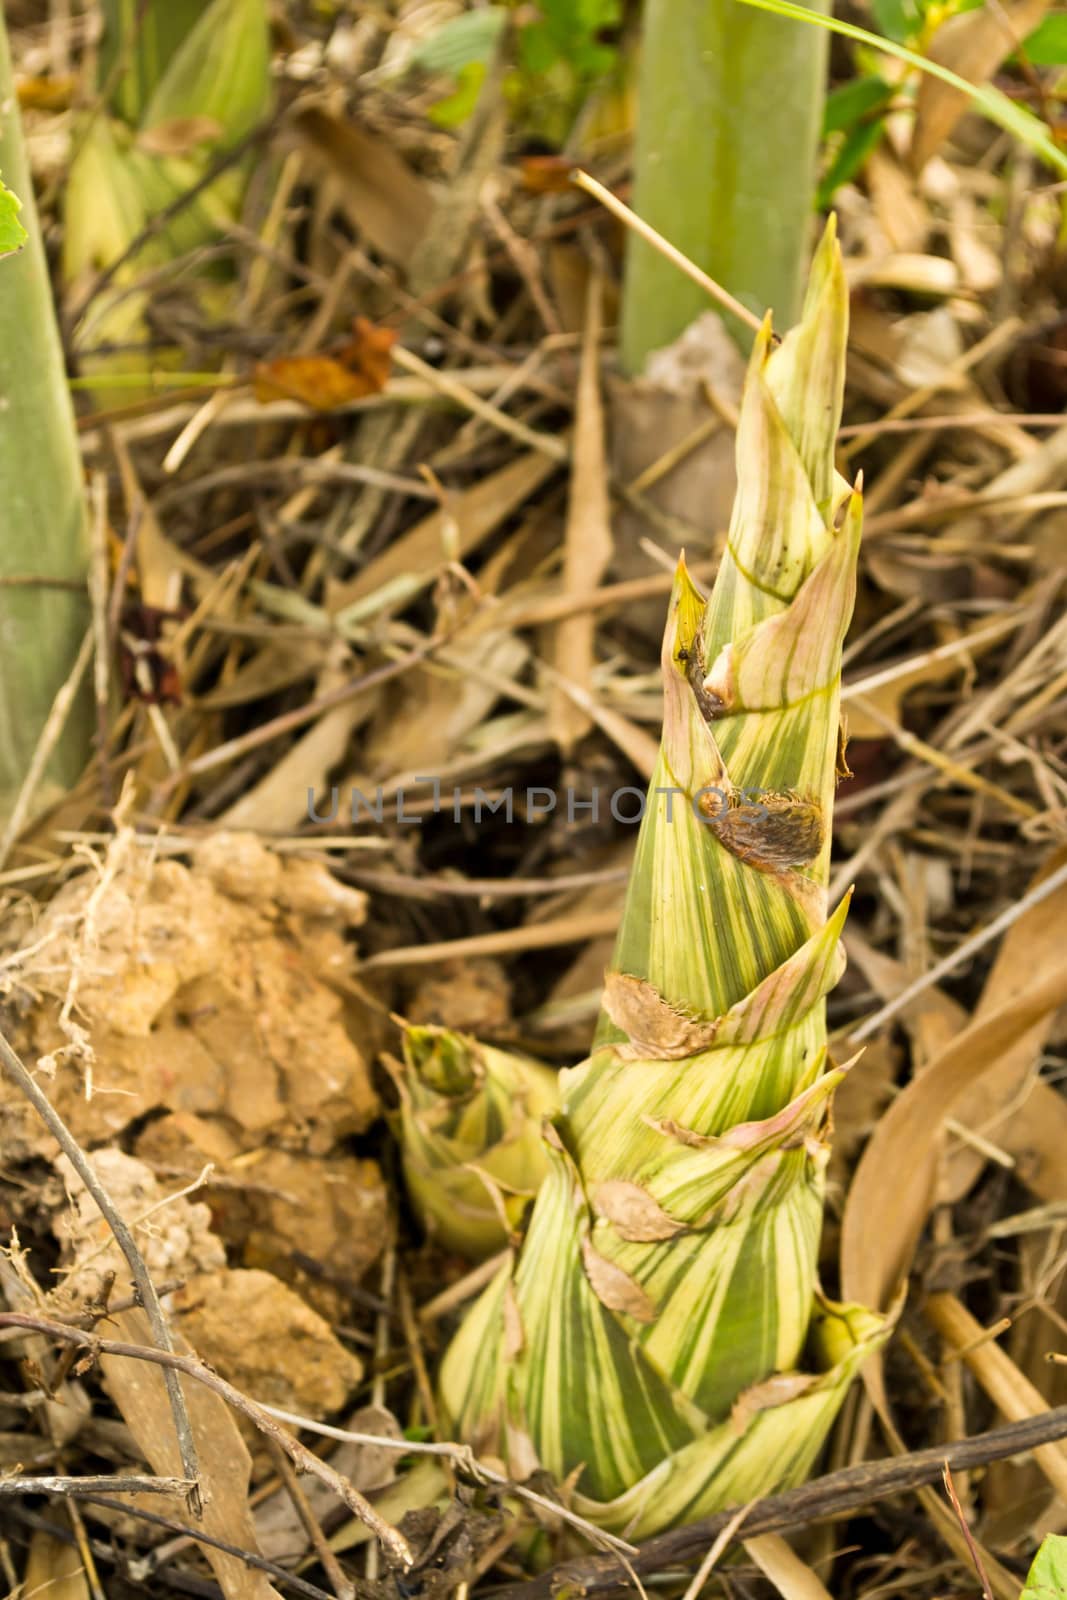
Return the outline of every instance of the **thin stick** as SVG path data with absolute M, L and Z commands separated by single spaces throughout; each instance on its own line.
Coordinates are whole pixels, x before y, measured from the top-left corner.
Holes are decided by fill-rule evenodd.
M 738 1511 L 721 1531 L 709 1548 L 696 1573 L 687 1588 L 681 1600 L 697 1600 L 706 1581 L 721 1556 L 737 1534 L 749 1514 L 750 1506 L 745 1506 Z
M 356 1591 L 326 1539 L 322 1529 L 287 1457 L 274 1440 L 269 1442 L 275 1465 L 299 1519 L 333 1588 L 338 1600 L 355 1600 Z
M 598 200 L 612 213 L 670 261 L 728 311 L 758 333 L 763 325 L 761 319 L 697 266 L 606 188 L 584 171 L 578 170 L 572 174 L 571 181 Z
M 213 1391 L 275 1442 L 290 1456 L 299 1471 L 311 1473 L 325 1483 L 381 1542 L 405 1569 L 414 1565 L 414 1554 L 404 1536 L 380 1516 L 364 1496 L 345 1478 L 274 1422 L 268 1410 L 226 1381 L 197 1358 L 126 1342 L 99 1338 L 84 1331 L 32 1315 L 0 1311 L 0 1328 L 17 1327 L 41 1333 L 53 1339 L 78 1345 L 93 1355 L 110 1355 L 147 1361 L 175 1374 L 182 1373 Z M 384 1441 L 375 1437 L 374 1442 L 380 1446 Z
M 404 346 L 395 345 L 392 352 L 393 362 L 426 381 L 433 388 L 491 426 L 559 462 L 568 461 L 570 454 L 569 446 L 560 438 L 531 428 L 478 396 L 451 375 L 433 367 Z
M 949 1499 L 956 1516 L 982 1586 L 984 1600 L 994 1600 L 993 1592 L 978 1549 L 963 1512 L 953 1481 L 949 1466 L 946 1461 L 943 1468 L 942 1478 Z
M 922 993 L 935 984 L 1017 921 L 1029 909 L 1042 901 L 1067 883 L 1067 862 L 1011 906 L 991 922 L 885 1004 L 849 1035 L 856 1044 L 870 1037 Z
M 32 1105 L 78 1173 L 109 1227 L 127 1262 L 153 1335 L 161 1352 L 173 1355 L 174 1348 L 169 1329 L 154 1285 L 132 1233 L 100 1182 L 90 1162 L 5 1037 L 0 1032 L 0 1062 L 10 1078 Z M 177 1371 L 166 1370 L 164 1376 L 180 1453 L 183 1474 L 192 1484 L 188 1494 L 189 1513 L 198 1517 L 202 1511 L 197 1450 Z
M 562 1504 L 521 1484 L 517 1484 L 476 1458 L 470 1446 L 448 1442 L 421 1442 L 342 1429 L 265 1404 L 262 1409 L 274 1417 L 298 1427 L 343 1442 L 350 1442 L 399 1451 L 405 1454 L 420 1454 L 442 1458 L 453 1462 L 472 1478 L 496 1486 L 549 1512 L 555 1517 L 584 1532 L 595 1542 L 619 1552 L 620 1557 L 636 1554 L 636 1547 L 626 1541 L 597 1527 Z
M 43 1476 L 0 1478 L 0 1499 L 34 1495 L 58 1495 L 83 1498 L 105 1493 L 136 1493 L 186 1496 L 196 1486 L 191 1481 L 179 1478 L 144 1476 L 86 1475 L 77 1477 L 57 1476 Z
M 118 1511 L 176 1535 L 184 1546 L 185 1540 L 218 1550 L 243 1562 L 246 1566 L 270 1574 L 278 1584 L 289 1587 L 309 1600 L 333 1600 L 327 1592 L 265 1558 L 202 1530 L 194 1529 L 172 1519 L 149 1511 L 135 1504 L 128 1505 L 105 1496 L 93 1494 L 86 1502 L 108 1509 Z M 160 1551 L 158 1546 L 146 1556 L 130 1563 L 131 1573 L 142 1583 L 159 1569 L 162 1563 L 158 1558 Z M 114 1556 L 106 1545 L 103 1553 Z

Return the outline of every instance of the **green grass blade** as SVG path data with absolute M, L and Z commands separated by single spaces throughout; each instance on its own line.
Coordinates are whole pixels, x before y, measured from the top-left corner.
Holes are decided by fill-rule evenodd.
M 995 124 L 1015 137 L 1059 173 L 1067 175 L 1067 153 L 1059 148 L 1040 119 L 991 85 L 975 85 L 941 64 L 899 43 L 841 19 L 810 10 L 792 0 L 739 0 L 743 4 L 813 26 L 824 28 L 900 60 L 942 81 L 965 94 L 977 110 Z

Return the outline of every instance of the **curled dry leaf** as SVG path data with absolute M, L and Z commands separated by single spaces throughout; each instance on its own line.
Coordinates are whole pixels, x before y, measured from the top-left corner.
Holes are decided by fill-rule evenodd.
M 284 357 L 257 364 L 253 380 L 253 393 L 260 404 L 279 399 L 296 400 L 316 410 L 326 411 L 382 391 L 388 380 L 391 363 L 391 352 L 397 337 L 396 330 L 377 327 L 365 317 L 355 317 L 353 337 L 333 353 Z
M 605 977 L 603 1006 L 611 1021 L 626 1033 L 636 1055 L 652 1060 L 683 1059 L 713 1045 L 719 1026 L 717 1021 L 700 1020 L 687 1016 L 668 1002 L 645 980 L 619 972 L 608 972 Z
M 741 1394 L 731 1409 L 730 1420 L 732 1429 L 739 1435 L 743 1434 L 752 1418 L 760 1412 L 785 1404 L 808 1391 L 818 1380 L 814 1375 L 798 1373 L 781 1373 L 750 1387 Z
M 596 1185 L 592 1195 L 594 1209 L 613 1226 L 620 1237 L 628 1241 L 649 1242 L 671 1238 L 684 1227 L 668 1215 L 649 1192 L 638 1184 L 624 1180 L 609 1180 Z
M 586 1238 L 582 1243 L 582 1256 L 585 1273 L 597 1297 L 607 1309 L 630 1315 L 636 1322 L 649 1323 L 656 1319 L 655 1307 L 644 1291 L 629 1274 L 600 1254 Z

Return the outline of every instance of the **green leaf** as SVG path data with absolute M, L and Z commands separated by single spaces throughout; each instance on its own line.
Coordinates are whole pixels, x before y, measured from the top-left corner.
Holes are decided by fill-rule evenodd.
M 1050 1535 L 1041 1544 L 1030 1570 L 1020 1600 L 1064 1600 L 1067 1595 L 1067 1537 Z
M 881 119 L 859 122 L 851 129 L 819 184 L 816 196 L 815 210 L 824 210 L 829 206 L 836 190 L 859 172 L 872 152 L 881 141 L 885 130 L 885 121 Z
M 863 77 L 850 82 L 829 93 L 825 103 L 823 126 L 824 137 L 833 133 L 851 131 L 860 121 L 867 121 L 873 112 L 885 110 L 893 93 L 892 86 L 879 77 Z
M 223 147 L 236 143 L 266 116 L 271 94 L 269 24 L 265 0 L 214 0 L 185 37 L 159 81 L 145 109 L 141 125 L 145 130 L 173 120 L 196 117 L 214 119 L 224 131 L 219 141 Z
M 871 10 L 882 33 L 888 37 L 903 42 L 917 33 L 920 20 L 919 11 L 913 0 L 871 0 Z
M 1067 152 L 1058 148 L 1044 123 L 1031 112 L 991 86 L 973 84 L 944 66 L 893 40 L 880 38 L 868 30 L 786 0 L 742 0 L 743 4 L 810 25 L 821 27 L 879 50 L 937 78 L 965 94 L 977 110 L 1029 148 L 1057 172 L 1067 175 Z
M 486 74 L 486 64 L 481 61 L 471 61 L 459 70 L 456 76 L 456 89 L 452 94 L 434 103 L 428 113 L 429 117 L 437 126 L 448 128 L 460 126 L 473 114 Z
M 211 0 L 101 0 L 100 8 L 103 24 L 99 53 L 97 83 L 109 94 L 111 107 L 131 125 L 138 125 L 144 109 L 170 62 Z
M 1033 65 L 1067 65 L 1067 14 L 1049 15 L 1023 42 L 1022 52 Z
M 451 19 L 418 44 L 411 54 L 411 64 L 427 72 L 447 74 L 458 77 L 464 69 L 474 63 L 488 64 L 506 19 L 506 11 L 501 6 L 490 6 L 483 9 L 463 13 Z
M 26 230 L 19 220 L 20 200 L 0 182 L 0 256 L 17 251 L 25 244 L 28 236 Z

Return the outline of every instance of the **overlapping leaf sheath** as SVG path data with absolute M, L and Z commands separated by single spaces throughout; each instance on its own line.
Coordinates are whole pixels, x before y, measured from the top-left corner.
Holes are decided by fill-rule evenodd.
M 546 1175 L 549 1156 L 541 1135 L 542 1120 L 559 1109 L 558 1075 L 542 1064 L 444 1028 L 410 1026 L 404 1033 L 404 1063 L 389 1063 L 400 1094 L 399 1131 L 406 1183 L 413 1203 L 425 1226 L 446 1246 L 477 1260 L 505 1248 Z
M 661 750 L 642 825 L 623 925 L 605 991 L 605 1013 L 592 1058 L 561 1076 L 562 1108 L 549 1133 L 549 1167 L 519 1256 L 506 1264 L 467 1318 L 443 1363 L 441 1397 L 452 1427 L 477 1448 L 507 1458 L 516 1475 L 540 1466 L 573 1485 L 574 1506 L 606 1527 L 640 1536 L 805 1477 L 853 1375 L 884 1329 L 874 1314 L 824 1299 L 816 1274 L 830 1100 L 843 1072 L 826 1057 L 825 996 L 841 974 L 844 903 L 827 915 L 829 827 L 838 760 L 841 647 L 853 606 L 861 500 L 833 470 L 833 443 L 840 417 L 847 321 L 847 292 L 832 226 L 818 251 L 801 324 L 778 345 L 766 325 L 753 350 L 737 436 L 738 487 L 728 544 L 711 598 L 705 603 L 681 567 L 674 587 L 663 649 L 665 708 Z

